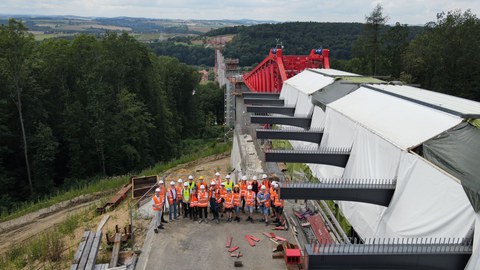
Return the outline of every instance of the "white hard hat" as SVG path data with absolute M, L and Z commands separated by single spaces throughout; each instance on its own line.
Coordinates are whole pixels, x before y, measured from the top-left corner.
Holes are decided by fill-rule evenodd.
M 175 185 L 175 183 L 176 182 L 172 181 L 171 180 L 170 185 Z
M 274 186 L 274 188 L 278 188 L 280 186 L 276 183 L 272 186 Z
M 242 176 L 241 180 L 247 180 L 247 176 L 245 175 L 243 176 Z
M 217 172 L 216 171 L 215 176 L 220 176 L 220 174 L 221 173 Z
M 257 180 L 257 177 L 255 176 L 253 176 L 252 180 Z
M 247 188 L 249 190 L 251 190 L 252 189 L 252 185 L 248 185 Z
M 216 185 L 216 182 L 215 181 L 211 181 L 210 185 L 211 184 L 212 185 Z
M 176 182 L 181 183 L 184 181 L 182 179 L 177 179 L 179 180 Z
M 205 189 L 205 187 L 206 186 L 202 185 L 201 184 L 200 189 Z
M 269 177 L 265 174 L 263 174 L 262 177 L 264 179 Z
M 226 185 L 224 181 L 223 183 L 222 181 L 221 186 L 225 186 Z
M 164 182 L 165 181 L 161 180 L 160 179 L 159 184 L 164 184 Z
M 272 181 L 272 185 L 274 185 L 278 183 L 276 181 Z
M 263 184 L 261 187 L 262 190 L 265 190 L 266 188 L 265 184 L 264 186 Z
M 156 188 L 155 191 L 156 192 L 160 192 L 161 191 L 160 188 Z
M 230 175 L 226 175 L 225 177 L 226 179 L 230 179 Z
M 189 175 L 188 178 L 189 180 L 193 180 L 193 176 L 191 175 Z
M 188 187 L 190 185 L 186 182 L 182 185 L 184 185 L 184 187 Z

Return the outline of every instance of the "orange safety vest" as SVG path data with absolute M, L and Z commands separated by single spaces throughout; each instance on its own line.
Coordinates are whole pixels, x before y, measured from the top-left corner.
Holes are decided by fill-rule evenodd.
M 243 181 L 240 184 L 240 193 L 241 197 L 244 197 L 247 192 L 247 183 Z
M 269 199 L 265 199 L 259 203 L 263 203 L 265 207 L 268 207 L 266 208 L 270 207 L 271 199 L 271 197 L 267 198 Z M 265 197 L 270 194 L 268 192 L 264 192 L 260 191 L 259 193 L 262 192 L 264 197 Z M 258 195 L 257 196 L 258 198 Z
M 195 194 L 191 194 L 190 201 L 190 207 L 197 207 L 198 205 L 198 199 L 196 194 L 194 195 Z
M 198 207 L 208 207 L 208 196 L 207 192 L 203 191 L 200 191 L 198 194 Z
M 163 206 L 164 197 L 161 194 L 158 198 L 155 194 L 152 198 L 154 203 L 152 205 L 153 211 L 161 211 Z
M 176 186 L 175 189 L 176 187 L 177 195 L 177 200 L 180 201 L 182 200 L 182 193 L 183 187 L 181 186 Z
M 234 201 L 234 206 L 240 206 L 241 198 L 240 193 L 233 193 Z
M 246 205 L 249 206 L 254 206 L 255 204 L 255 193 L 252 191 L 247 191 L 246 196 L 245 194 Z
M 163 186 L 158 187 L 160 188 L 160 194 L 164 196 L 165 196 L 166 192 L 166 188 L 167 187 Z
M 284 203 L 282 199 L 280 199 L 280 197 L 278 193 L 276 193 L 274 202 L 274 206 L 279 207 L 283 207 L 284 205 Z
M 269 190 L 271 186 L 271 185 L 270 181 L 266 180 L 263 180 L 262 183 L 262 185 L 265 185 L 266 189 Z
M 204 185 L 205 189 L 209 188 L 208 187 L 206 183 L 207 182 L 201 181 L 200 181 L 196 183 L 197 187 L 197 190 L 200 190 L 200 186 L 203 185 Z
M 177 192 L 176 188 L 175 187 L 172 191 L 171 187 L 168 191 L 168 201 L 171 206 L 174 202 L 173 201 L 173 195 L 172 193 L 174 192 L 176 196 Z
M 234 194 L 230 193 L 231 194 L 226 193 L 224 199 L 225 197 L 225 208 L 229 208 L 227 209 L 233 208 L 234 202 Z

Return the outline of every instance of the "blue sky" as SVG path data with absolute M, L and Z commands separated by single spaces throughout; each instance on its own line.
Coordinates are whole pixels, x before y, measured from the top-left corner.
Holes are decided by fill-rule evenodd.
M 480 15 L 480 0 L 375 0 L 333 0 L 329 1 L 313 0 L 239 0 L 235 1 L 225 0 L 129 0 L 0 0 L 0 13 L 5 14 L 67 15 L 106 17 L 122 16 L 156 18 L 181 19 L 245 19 L 288 21 L 352 22 L 362 22 L 378 2 L 384 6 L 384 14 L 389 16 L 389 25 L 398 22 L 412 24 L 424 24 L 435 19 L 437 13 L 456 9 L 466 10 L 471 9 L 474 14 Z

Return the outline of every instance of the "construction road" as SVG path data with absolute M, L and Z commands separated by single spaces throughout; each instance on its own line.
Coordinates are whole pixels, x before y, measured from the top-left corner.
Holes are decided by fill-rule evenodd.
M 194 222 L 187 218 L 165 224 L 165 230 L 161 230 L 158 234 L 153 233 L 153 227 L 149 230 L 143 251 L 135 268 L 138 269 L 234 269 L 234 261 L 242 261 L 244 269 L 286 269 L 285 259 L 272 259 L 272 250 L 277 246 L 261 232 L 274 232 L 278 236 L 294 241 L 290 231 L 280 231 L 272 230 L 274 226 L 265 226 L 265 223 L 257 221 L 253 224 L 245 221 L 245 217 L 241 217 L 243 221 L 227 223 L 223 220 L 218 224 L 211 221 L 207 224 Z M 231 258 L 226 243 L 229 236 L 233 237 L 232 246 L 239 246 L 238 250 L 232 253 L 242 252 L 243 258 Z M 246 233 L 259 238 L 260 242 L 255 242 L 255 246 L 251 247 L 245 237 Z M 260 214 L 256 214 L 255 219 L 260 218 Z

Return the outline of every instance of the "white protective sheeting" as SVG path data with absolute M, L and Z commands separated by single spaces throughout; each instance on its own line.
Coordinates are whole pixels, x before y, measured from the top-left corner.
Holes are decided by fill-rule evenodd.
M 401 96 L 443 108 L 461 113 L 462 114 L 469 114 L 480 115 L 480 103 L 475 101 L 453 96 L 441 93 L 423 89 L 409 86 L 399 85 L 368 85 L 371 87 L 385 91 L 389 93 Z
M 314 106 L 311 101 L 311 96 L 299 91 L 295 110 L 294 116 L 299 117 L 308 117 L 312 115 L 313 110 Z
M 312 121 L 311 124 L 310 129 L 323 129 L 325 124 L 325 113 L 320 107 L 316 106 L 314 106 L 312 117 Z
M 332 109 L 342 114 L 370 130 L 390 142 L 404 150 L 412 148 L 454 126 L 460 123 L 462 119 L 458 117 L 411 102 L 369 89 L 362 87 L 356 91 L 328 105 Z
M 475 224 L 474 243 L 473 248 L 472 255 L 467 265 L 466 270 L 476 270 L 480 269 L 480 213 L 477 213 L 475 219 Z
M 242 159 L 241 155 L 240 144 L 238 140 L 238 136 L 235 135 L 237 134 L 234 134 L 233 139 L 233 145 L 231 155 L 231 165 L 235 170 L 236 171 L 242 171 L 241 164 L 241 159 Z M 236 131 L 233 132 L 236 133 Z
M 311 95 L 312 93 L 317 91 L 334 82 L 334 78 L 330 77 L 308 70 L 305 70 L 300 73 L 296 75 L 285 81 L 282 88 L 282 93 L 286 84 L 290 86 L 307 95 Z
M 360 75 L 352 73 L 339 70 L 333 69 L 310 69 L 310 70 L 330 76 L 336 76 L 340 77 L 345 76 L 360 76 Z
M 465 237 L 474 221 L 475 214 L 463 190 L 462 186 L 421 158 L 413 154 L 402 152 L 398 172 L 396 189 L 391 202 L 384 214 L 377 229 L 376 236 L 381 237 L 401 238 L 418 237 Z
M 395 179 L 397 174 L 398 165 L 400 158 L 401 150 L 361 126 L 357 126 L 357 130 L 351 153 L 350 158 L 344 171 L 343 178 L 348 179 Z M 337 201 L 344 215 L 362 238 L 373 238 L 377 230 L 378 224 L 386 208 L 382 206 L 372 204 L 344 201 Z
M 279 98 L 284 100 L 284 106 L 291 107 L 291 106 L 295 106 L 297 102 L 298 92 L 298 90 L 294 87 L 286 83 L 284 83 L 282 87 L 282 89 Z

